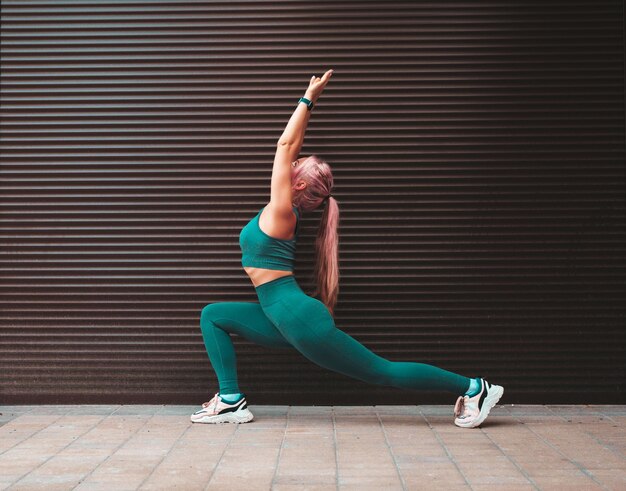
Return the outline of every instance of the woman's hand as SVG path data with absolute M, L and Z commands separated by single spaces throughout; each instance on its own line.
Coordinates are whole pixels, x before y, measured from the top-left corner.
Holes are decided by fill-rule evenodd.
M 315 102 L 316 102 L 319 97 L 330 79 L 333 72 L 332 68 L 324 73 L 324 75 L 320 78 L 313 75 L 311 78 L 309 86 L 305 94 L 306 98 Z

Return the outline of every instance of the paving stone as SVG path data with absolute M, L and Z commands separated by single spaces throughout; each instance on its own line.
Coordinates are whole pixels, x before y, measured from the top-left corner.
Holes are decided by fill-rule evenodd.
M 292 484 L 276 483 L 272 486 L 271 491 L 336 491 L 337 488 L 336 483 L 330 484 L 316 484 L 304 483 Z
M 338 481 L 340 489 L 350 489 L 350 487 L 354 487 L 354 489 L 382 489 L 387 490 L 396 489 L 403 490 L 403 485 L 398 475 L 390 472 L 381 472 L 376 475 L 366 475 L 349 473 L 351 474 L 345 474 L 340 473 Z
M 0 406 L 0 428 L 14 419 L 32 410 L 32 406 Z
M 181 445 L 177 445 L 170 452 L 154 469 L 153 473 L 145 480 L 140 489 L 151 490 L 166 490 L 179 489 L 184 490 L 203 489 L 216 468 L 224 451 L 224 447 L 212 445 L 196 449 Z
M 272 489 L 273 489 L 278 485 L 302 485 L 331 486 L 336 486 L 337 478 L 334 472 L 323 474 L 311 472 L 311 471 L 308 467 L 306 471 L 301 471 L 296 474 L 275 476 L 273 480 Z
M 590 468 L 586 470 L 591 473 L 595 479 L 611 489 L 618 490 L 626 490 L 626 471 L 624 468 L 618 469 L 598 469 Z
M 164 407 L 161 405 L 121 405 L 115 412 L 116 416 L 127 415 L 153 415 L 160 412 Z
M 400 467 L 400 471 L 408 489 L 421 489 L 440 488 L 444 486 L 454 487 L 459 486 L 469 489 L 465 479 L 455 464 L 448 460 L 447 462 L 418 462 L 414 465 L 410 467 Z
M 83 475 L 79 474 L 39 475 L 34 474 L 28 476 L 12 486 L 11 485 L 11 491 L 64 491 L 70 490 L 80 483 L 81 476 Z
M 459 466 L 465 477 L 472 486 L 482 484 L 498 484 L 504 486 L 523 484 L 528 484 L 529 480 L 509 461 L 504 459 L 498 459 L 496 462 L 488 458 L 483 462 L 474 462 L 470 465 L 459 463 Z
M 595 411 L 600 412 L 606 415 L 617 415 L 626 416 L 626 406 L 622 405 L 588 405 Z
M 507 491 L 536 491 L 536 487 L 531 483 L 525 484 L 512 484 L 508 483 L 504 486 L 501 484 L 472 484 L 472 491 L 501 491 L 504 489 Z
M 117 411 L 120 407 L 120 405 L 77 405 L 69 408 L 65 414 L 69 416 L 70 415 L 109 415 Z
M 557 469 L 551 469 L 540 473 L 534 473 L 532 476 L 533 481 L 542 489 L 586 489 L 591 490 L 602 489 L 602 486 L 593 481 L 590 477 L 578 470 L 573 471 L 569 471 Z

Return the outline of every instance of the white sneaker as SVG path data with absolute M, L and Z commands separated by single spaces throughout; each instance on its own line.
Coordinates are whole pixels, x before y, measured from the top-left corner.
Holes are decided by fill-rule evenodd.
M 224 401 L 218 391 L 210 401 L 202 404 L 202 409 L 192 414 L 190 418 L 193 423 L 245 423 L 253 420 L 253 415 L 247 407 L 247 402 L 245 397 L 242 393 L 239 400 L 233 403 L 228 403 Z
M 454 422 L 458 427 L 471 428 L 479 426 L 487 417 L 492 407 L 494 407 L 502 396 L 504 391 L 503 386 L 491 385 L 485 380 L 481 378 L 481 389 L 479 393 L 472 397 L 466 396 L 461 396 L 457 399 L 454 410 L 454 414 L 455 418 Z

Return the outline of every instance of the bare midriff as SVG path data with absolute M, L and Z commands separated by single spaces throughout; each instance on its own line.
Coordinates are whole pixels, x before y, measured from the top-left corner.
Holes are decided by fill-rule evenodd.
M 274 279 L 285 276 L 293 275 L 293 272 L 289 271 L 267 269 L 263 268 L 251 267 L 244 267 L 244 269 L 250 278 L 254 286 L 257 287 L 264 283 L 268 282 Z

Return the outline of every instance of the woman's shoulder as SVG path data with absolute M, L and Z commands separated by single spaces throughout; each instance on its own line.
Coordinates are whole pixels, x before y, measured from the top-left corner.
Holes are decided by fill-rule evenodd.
M 277 219 L 286 218 L 288 219 L 292 217 L 295 212 L 296 217 L 300 218 L 300 211 L 297 206 L 291 204 L 291 210 L 285 206 L 277 206 L 269 202 L 261 208 L 260 214 L 264 212 L 263 211 L 267 210 L 266 214 L 271 216 Z
M 277 209 L 268 202 L 261 210 L 259 214 L 259 226 L 263 232 L 272 237 L 284 240 L 290 240 L 294 234 L 293 233 L 299 219 L 299 210 L 293 205 L 291 213 L 286 213 L 284 209 Z

